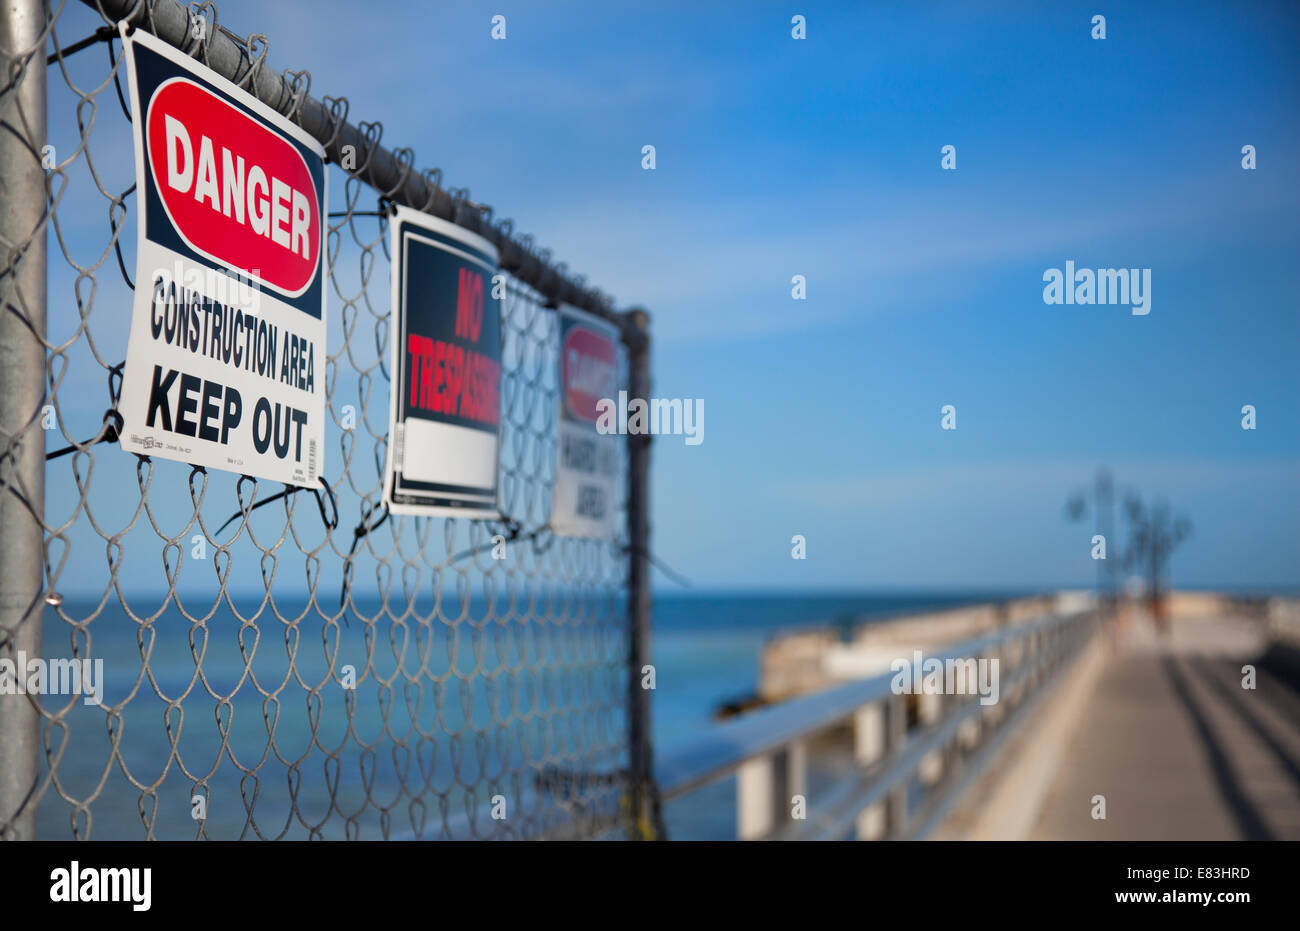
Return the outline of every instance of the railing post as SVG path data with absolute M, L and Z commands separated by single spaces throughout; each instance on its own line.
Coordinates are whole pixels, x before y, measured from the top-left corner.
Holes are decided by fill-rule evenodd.
M 880 701 L 860 708 L 854 715 L 854 733 L 855 758 L 860 765 L 866 766 L 896 755 L 901 751 L 907 739 L 906 726 L 906 695 L 891 695 Z M 856 820 L 855 833 L 858 840 L 873 840 L 899 836 L 905 828 L 908 779 L 904 778 L 892 789 L 884 802 L 870 806 L 859 813 Z
M 918 712 L 918 727 L 925 729 L 933 727 L 941 721 L 948 705 L 948 697 L 941 694 L 922 693 L 917 696 Z M 944 766 L 944 751 L 941 747 L 923 757 L 918 768 L 918 774 L 923 782 L 928 785 L 936 785 L 943 776 Z
M 632 835 L 637 838 L 663 837 L 663 824 L 653 780 L 650 691 L 643 687 L 643 667 L 649 663 L 651 624 L 649 489 L 650 448 L 651 436 L 628 433 L 627 440 L 628 466 L 627 477 L 627 526 L 629 545 L 628 611 L 629 623 L 628 685 L 629 795 Z M 651 362 L 648 312 L 634 308 L 623 315 L 623 339 L 628 351 L 629 397 L 649 399 L 651 392 Z
M 887 750 L 887 724 L 889 700 L 885 700 L 863 706 L 855 712 L 853 721 L 854 737 L 854 756 L 857 763 L 865 768 L 883 759 Z M 879 803 L 861 810 L 856 819 L 856 837 L 861 840 L 873 840 L 883 838 L 887 829 L 887 816 L 885 803 Z
M 808 748 L 806 741 L 796 741 L 787 747 L 785 772 L 786 782 L 782 808 L 787 818 L 792 817 L 793 796 L 804 796 L 804 813 L 806 818 L 808 800 L 807 795 Z
M 738 840 L 755 840 L 763 838 L 791 822 L 793 811 L 793 796 L 805 795 L 805 815 L 807 802 L 806 793 L 807 748 L 803 741 L 795 741 L 777 752 L 745 761 L 736 770 L 737 836 Z
M 45 442 L 40 415 L 45 396 L 46 272 L 46 180 L 42 160 L 46 137 L 46 86 L 45 15 L 42 0 L 5 0 L 0 7 L 0 658 L 15 662 L 15 675 L 26 675 L 17 665 L 19 652 L 33 658 L 41 656 Z M 0 839 L 31 839 L 35 837 L 38 769 L 39 718 L 35 696 L 0 693 Z
M 892 696 L 886 703 L 886 737 L 887 753 L 895 755 L 901 752 L 907 740 L 907 721 L 905 696 Z M 886 808 L 886 836 L 898 839 L 903 836 L 907 826 L 907 808 L 909 779 L 903 777 L 890 792 Z
M 774 825 L 773 812 L 777 790 L 776 763 L 774 757 L 769 755 L 748 759 L 736 769 L 736 835 L 738 840 L 756 840 L 770 833 Z

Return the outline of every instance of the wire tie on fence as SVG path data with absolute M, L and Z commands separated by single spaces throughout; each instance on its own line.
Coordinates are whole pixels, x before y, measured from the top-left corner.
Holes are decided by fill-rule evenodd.
M 505 542 L 513 542 L 519 540 L 522 524 L 513 518 L 507 516 L 501 519 L 507 532 L 501 535 Z M 455 562 L 492 548 L 497 544 L 492 541 L 476 546 L 453 555 L 450 561 Z M 534 539 L 549 526 L 545 525 L 529 534 L 525 535 L 524 539 Z
M 120 400 L 125 360 L 108 369 L 108 376 L 110 395 L 115 409 Z
M 284 490 L 254 504 L 247 509 L 247 513 L 278 500 L 285 498 L 304 490 L 310 490 L 315 496 L 324 526 L 331 531 L 337 528 L 338 520 L 337 502 L 333 491 L 322 475 L 317 478 L 324 487 L 334 514 L 333 520 L 326 514 L 325 501 L 318 489 L 299 486 L 286 485 Z M 215 533 L 220 534 L 230 523 L 246 513 L 243 509 L 232 515 Z
M 645 558 L 671 580 L 684 587 L 692 587 L 692 583 L 684 576 L 669 567 L 651 552 L 630 544 L 622 548 L 624 552 Z
M 325 514 L 324 502 L 317 490 L 313 489 L 313 493 L 316 497 L 324 525 L 331 531 L 337 528 L 338 524 L 338 514 L 337 501 L 335 495 L 330 486 L 323 476 L 318 476 L 318 480 L 325 489 L 334 514 L 332 521 Z
M 353 217 L 375 217 L 396 216 L 398 204 L 394 201 L 380 194 L 378 199 L 379 209 L 372 211 L 363 211 L 351 210 L 330 212 L 327 216 L 331 219 Z
M 113 52 L 113 45 L 111 39 L 106 45 L 110 63 L 110 67 L 117 96 L 124 115 L 129 124 L 134 122 L 120 83 L 117 59 Z M 133 32 L 133 26 L 127 30 L 127 36 Z
M 120 271 L 125 282 L 131 290 L 135 291 L 135 286 L 127 271 L 121 249 L 121 227 L 112 227 L 112 208 L 110 204 L 110 230 L 114 233 L 113 244 Z M 135 191 L 136 183 L 133 184 L 122 194 L 118 201 L 123 207 L 123 221 L 125 221 L 126 215 L 125 199 Z
M 371 513 L 373 513 L 373 508 L 368 509 L 363 516 L 362 522 L 354 530 L 354 536 L 353 547 L 349 555 L 351 556 L 355 551 L 355 547 L 360 540 L 375 530 L 385 522 L 390 517 L 390 513 L 385 504 L 383 516 L 372 525 L 367 525 L 367 521 Z
M 532 544 L 534 554 L 539 556 L 548 551 L 554 544 L 556 537 L 549 524 L 545 524 L 526 534 L 521 533 L 523 524 L 513 518 L 505 517 L 501 520 L 506 526 L 506 533 L 501 535 L 504 542 L 513 542 L 517 541 L 528 542 Z M 492 548 L 498 544 L 490 541 L 455 554 L 450 558 L 452 563 Z M 548 535 L 545 545 L 539 545 L 539 540 Z
M 113 443 L 118 441 L 124 422 L 122 417 L 116 409 L 111 408 L 105 412 L 103 419 L 103 426 L 96 436 L 82 443 L 72 445 L 48 454 L 46 460 L 51 460 L 101 442 Z
M 539 528 L 531 534 L 534 554 L 540 556 L 549 550 L 554 544 L 556 536 L 551 530 L 549 523 Z M 544 546 L 540 546 L 538 542 L 544 533 L 549 535 Z
M 386 505 L 382 506 L 385 514 L 372 524 L 368 521 L 374 510 L 373 506 L 366 504 L 362 516 L 362 521 L 354 530 L 354 537 L 344 564 L 344 569 L 340 595 L 340 609 L 345 605 L 347 594 L 350 588 L 354 565 L 353 560 L 358 546 L 361 540 L 382 525 L 389 518 L 390 513 Z M 345 614 L 345 625 L 350 626 Z
M 61 59 L 65 59 L 100 42 L 108 41 L 117 36 L 117 31 L 115 27 L 106 25 L 98 28 L 95 33 L 67 47 L 47 56 L 47 66 L 55 64 Z

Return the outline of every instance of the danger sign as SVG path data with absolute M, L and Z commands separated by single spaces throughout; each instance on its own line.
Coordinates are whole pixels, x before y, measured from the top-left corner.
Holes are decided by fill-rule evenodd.
M 127 450 L 304 486 L 315 486 L 322 470 L 325 417 L 325 222 L 326 180 L 323 148 L 305 132 L 228 81 L 148 33 L 123 31 L 132 101 L 139 217 L 135 295 L 120 409 L 124 421 L 121 442 Z
M 609 538 L 617 531 L 616 515 L 618 436 L 597 431 L 599 401 L 618 397 L 619 381 L 617 329 L 597 317 L 563 304 L 559 310 L 560 343 L 557 466 L 550 526 L 555 533 L 570 536 Z
M 500 388 L 502 340 L 499 293 L 492 280 L 497 271 L 497 251 L 490 242 L 453 224 L 407 208 L 398 208 L 390 224 L 393 321 L 389 450 L 385 486 L 385 502 L 394 513 L 491 518 L 499 516 L 497 501 L 501 407 Z

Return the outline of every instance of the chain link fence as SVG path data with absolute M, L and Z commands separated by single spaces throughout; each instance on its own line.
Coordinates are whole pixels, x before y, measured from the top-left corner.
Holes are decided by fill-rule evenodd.
M 417 172 L 411 150 L 384 148 L 379 124 L 350 123 L 346 99 L 310 96 L 310 75 L 269 69 L 265 36 L 238 37 L 218 22 L 214 3 L 20 1 L 0 11 L 0 577 L 0 661 L 44 656 L 53 686 L 57 664 L 76 658 L 98 670 L 95 694 L 0 694 L 0 836 L 7 838 L 495 838 L 651 836 L 658 821 L 649 779 L 648 700 L 640 685 L 649 610 L 646 495 L 649 445 L 639 436 L 620 449 L 621 531 L 613 542 L 559 537 L 547 530 L 556 457 L 558 302 L 573 304 L 617 323 L 623 335 L 622 384 L 649 394 L 647 318 L 641 311 L 621 313 L 463 191 L 443 189 L 439 172 Z M 125 63 L 115 24 L 122 19 L 158 36 L 244 88 L 321 140 L 330 158 L 327 449 L 320 493 L 125 452 L 114 443 L 135 266 L 135 181 Z M 387 202 L 404 204 L 458 223 L 494 241 L 509 279 L 503 311 L 501 521 L 388 516 L 382 505 L 390 390 Z

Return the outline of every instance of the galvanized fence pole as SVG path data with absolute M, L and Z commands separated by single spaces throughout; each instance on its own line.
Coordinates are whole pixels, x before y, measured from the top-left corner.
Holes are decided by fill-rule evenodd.
M 45 15 L 42 0 L 0 0 L 0 659 L 15 663 L 14 675 L 26 679 L 19 656 L 38 657 L 41 653 L 45 444 L 41 421 L 46 379 L 46 239 L 44 222 L 47 191 L 42 159 L 46 138 L 46 67 L 44 43 Z M 31 839 L 35 837 L 39 731 L 38 697 L 21 694 L 0 694 L 0 839 Z
M 630 765 L 629 792 L 632 836 L 643 839 L 661 836 L 662 826 L 653 780 L 650 691 L 644 687 L 644 667 L 650 662 L 651 609 L 649 538 L 649 480 L 651 436 L 628 432 L 627 510 L 629 549 L 628 612 L 629 616 L 628 721 Z M 651 393 L 649 315 L 642 309 L 632 309 L 624 315 L 623 338 L 628 351 L 629 371 L 629 397 L 648 399 Z

